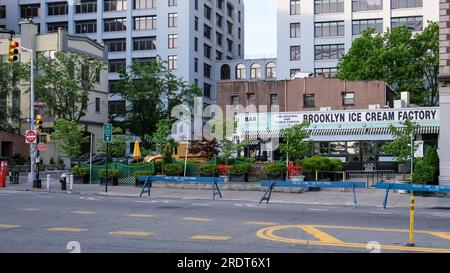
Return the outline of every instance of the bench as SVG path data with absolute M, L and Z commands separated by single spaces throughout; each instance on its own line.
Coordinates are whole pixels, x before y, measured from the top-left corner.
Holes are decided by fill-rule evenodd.
M 224 183 L 225 179 L 222 177 L 184 177 L 162 176 L 139 176 L 138 179 L 141 182 L 145 182 L 139 197 L 142 197 L 143 193 L 148 193 L 149 197 L 151 191 L 152 183 L 197 183 L 212 184 L 212 191 L 213 199 L 214 201 L 217 195 L 222 199 L 222 195 L 220 189 L 218 185 L 220 183 Z
M 307 188 L 311 187 L 324 188 L 352 188 L 354 205 L 356 208 L 357 202 L 355 188 L 366 188 L 366 182 L 353 182 L 331 181 L 301 181 L 303 182 L 295 181 L 276 181 L 262 180 L 261 183 L 261 187 L 268 187 L 264 194 L 259 203 L 261 204 L 264 200 L 267 203 L 269 203 L 272 191 L 274 187 L 285 187 L 283 188 L 290 187 Z

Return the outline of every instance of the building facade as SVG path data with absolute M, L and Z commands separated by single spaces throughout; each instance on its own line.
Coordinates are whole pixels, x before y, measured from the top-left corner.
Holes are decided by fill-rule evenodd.
M 244 0 L 73 0 L 69 1 L 59 0 L 0 0 L 0 25 L 12 30 L 18 31 L 18 23 L 25 18 L 31 18 L 38 24 L 40 33 L 56 32 L 59 27 L 67 30 L 70 35 L 83 35 L 104 45 L 108 49 L 109 89 L 114 92 L 119 75 L 119 70 L 136 62 L 145 63 L 159 56 L 177 76 L 181 77 L 190 84 L 197 84 L 203 91 L 205 103 L 212 103 L 215 96 L 215 60 L 240 58 L 244 57 Z M 111 111 L 126 104 L 119 96 L 110 96 Z M 1 10 L 5 11 L 3 17 Z
M 82 54 L 91 58 L 103 61 L 106 67 L 107 60 L 107 51 L 103 46 L 86 37 L 69 35 L 67 32 L 61 29 L 57 33 L 43 34 L 38 34 L 37 24 L 31 23 L 21 23 L 20 35 L 15 36 L 13 40 L 18 42 L 22 47 L 35 49 L 35 60 L 39 55 L 50 57 L 54 56 L 54 52 L 69 52 Z M 80 121 L 80 125 L 85 133 L 92 136 L 93 143 L 89 143 L 84 147 L 83 152 L 89 152 L 90 147 L 96 148 L 96 140 L 102 137 L 103 131 L 103 123 L 108 122 L 108 75 L 105 69 L 97 78 L 98 82 L 94 84 L 94 89 L 89 95 L 89 100 L 86 115 Z M 20 127 L 19 135 L 24 135 L 26 130 L 29 130 L 30 126 L 25 119 L 30 117 L 30 102 L 29 81 L 23 81 L 20 87 L 22 91 L 19 98 L 19 102 L 15 101 L 20 107 L 23 122 Z M 46 152 L 42 153 L 41 158 L 46 165 L 52 157 L 55 162 L 62 156 L 55 141 L 51 141 Z M 35 107 L 36 114 L 44 114 L 44 132 L 50 130 L 53 126 L 54 119 L 50 114 L 47 108 L 43 108 Z M 7 55 L 9 37 L 0 37 L 0 55 L 5 62 L 7 58 L 2 56 Z M 31 56 L 28 52 L 21 51 L 20 56 L 20 62 L 29 63 Z
M 440 110 L 443 117 L 450 117 L 450 0 L 440 0 L 440 79 L 441 83 L 440 88 Z M 450 142 L 448 141 L 450 137 L 450 118 L 441 118 L 440 123 L 441 129 L 439 150 L 440 160 L 440 182 L 445 185 L 450 185 Z
M 278 58 L 278 79 L 287 79 L 299 72 L 335 74 L 339 60 L 351 47 L 352 41 L 360 35 L 365 29 L 372 28 L 378 33 L 382 33 L 397 26 L 406 25 L 416 32 L 422 31 L 426 26 L 428 21 L 439 21 L 439 0 L 307 0 L 277 0 Z

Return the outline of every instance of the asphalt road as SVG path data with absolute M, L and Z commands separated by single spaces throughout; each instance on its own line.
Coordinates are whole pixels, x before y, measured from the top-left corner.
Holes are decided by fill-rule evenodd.
M 66 253 L 74 251 L 87 252 L 99 252 L 216 253 L 220 252 L 237 253 L 346 252 L 450 252 L 450 210 L 442 209 L 417 209 L 415 221 L 415 249 L 403 246 L 408 242 L 409 210 L 403 209 L 391 209 L 383 211 L 374 207 L 329 206 L 290 204 L 262 204 L 247 202 L 193 200 L 146 198 L 126 198 L 89 195 L 1 190 L 0 195 L 0 252 L 49 252 Z

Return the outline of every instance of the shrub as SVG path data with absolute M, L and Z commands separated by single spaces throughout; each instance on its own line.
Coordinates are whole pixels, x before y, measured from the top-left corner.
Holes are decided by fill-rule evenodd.
M 201 166 L 200 164 L 199 170 L 201 174 L 210 175 L 215 175 L 219 171 L 218 167 L 214 164 L 202 164 Z
M 82 176 L 89 175 L 90 171 L 89 168 L 84 168 L 77 166 L 76 166 L 71 169 L 71 174 L 75 176 Z
M 340 171 L 344 168 L 342 167 L 342 163 L 343 162 L 338 159 L 331 159 L 327 157 L 317 156 L 313 156 L 315 157 L 308 158 L 301 161 L 301 165 L 304 172 L 309 172 L 311 173 L 317 171 L 317 170 L 322 171 Z
M 136 178 L 140 176 L 152 176 L 155 174 L 151 171 L 135 171 L 133 175 L 135 179 Z
M 121 175 L 119 170 L 117 169 L 108 169 L 108 177 L 115 178 L 119 178 L 120 176 Z M 99 176 L 101 177 L 105 177 L 106 175 L 106 169 L 100 169 L 99 172 Z
M 424 158 L 416 160 L 414 166 L 412 179 L 413 183 L 418 184 L 437 184 L 439 175 L 439 164 L 437 152 L 436 148 L 432 147 L 428 147 L 425 154 Z
M 236 161 L 244 162 L 250 164 L 256 163 L 257 160 L 254 158 L 238 158 Z
M 175 175 L 175 176 L 183 174 L 184 169 L 183 166 L 184 165 L 174 164 L 165 164 L 164 167 L 164 173 L 167 175 Z
M 221 164 L 222 165 L 219 165 L 217 166 L 219 170 L 219 175 L 225 176 L 229 174 L 230 170 L 230 166 Z
M 54 165 L 55 163 L 54 159 L 52 158 L 54 157 L 52 157 L 49 162 L 50 165 Z
M 247 164 L 236 164 L 231 166 L 230 167 L 230 173 L 233 174 L 244 174 L 248 173 L 249 169 L 250 166 Z
M 265 165 L 265 169 L 268 174 L 276 175 L 285 174 L 287 169 L 285 163 L 281 162 L 275 162 L 270 164 L 266 166 Z

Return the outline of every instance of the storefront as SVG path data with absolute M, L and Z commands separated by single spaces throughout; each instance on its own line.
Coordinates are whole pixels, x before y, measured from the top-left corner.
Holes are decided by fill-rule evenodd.
M 408 108 L 390 109 L 329 111 L 280 113 L 255 113 L 241 114 L 237 116 L 237 137 L 240 141 L 249 140 L 250 145 L 245 152 L 249 156 L 256 157 L 261 160 L 275 160 L 280 158 L 276 148 L 281 139 L 281 130 L 302 122 L 306 120 L 310 122 L 309 133 L 312 144 L 311 155 L 322 155 L 341 159 L 344 163 L 347 170 L 360 170 L 371 168 L 378 170 L 393 170 L 398 171 L 398 166 L 392 155 L 384 154 L 383 145 L 394 138 L 388 129 L 391 124 L 401 129 L 404 121 L 409 119 L 419 124 L 419 134 L 415 141 L 423 141 L 424 149 L 429 145 L 437 146 L 439 130 L 439 108 Z

